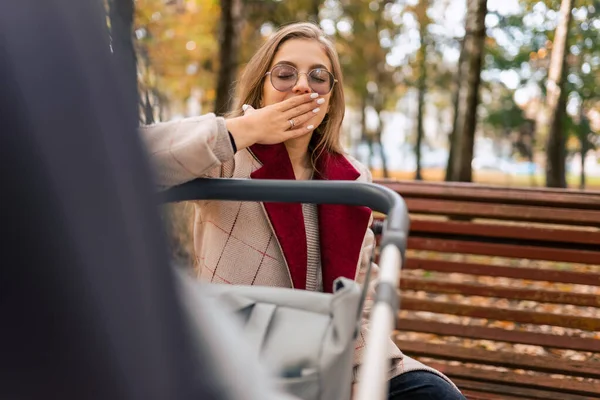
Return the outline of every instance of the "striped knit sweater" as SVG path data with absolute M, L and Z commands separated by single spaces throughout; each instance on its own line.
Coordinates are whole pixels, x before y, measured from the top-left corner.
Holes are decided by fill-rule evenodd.
M 320 253 L 317 204 L 302 204 L 302 208 L 304 219 L 304 223 L 306 231 L 307 245 L 307 269 L 306 290 L 323 292 L 322 275 Z

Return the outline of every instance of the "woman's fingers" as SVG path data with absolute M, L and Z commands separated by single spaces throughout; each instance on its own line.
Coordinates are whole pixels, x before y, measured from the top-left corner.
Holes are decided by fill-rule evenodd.
M 251 105 L 245 104 L 242 107 L 243 114 L 246 115 L 252 114 L 252 113 L 256 111 Z
M 289 120 L 290 119 L 298 117 L 307 113 L 311 113 L 315 114 L 320 111 L 319 105 L 315 102 L 311 102 L 297 106 L 288 111 L 284 113 L 285 118 Z
M 310 125 L 309 124 L 310 128 L 309 130 L 307 125 L 307 127 L 302 126 L 294 129 L 291 129 L 287 131 L 285 131 L 285 137 L 283 141 L 294 138 L 302 136 L 306 134 L 315 127 Z
M 294 127 L 298 127 L 298 128 L 302 125 L 306 123 L 311 119 L 317 115 L 318 111 L 311 110 L 292 118 L 294 123 Z
M 315 126 L 309 122 L 306 122 L 309 120 L 305 120 L 304 122 L 295 124 L 295 128 L 285 131 L 286 139 L 293 138 L 297 137 L 302 136 L 315 129 Z M 311 115 L 309 119 L 313 117 Z M 302 124 L 306 123 L 306 125 Z
M 306 94 L 292 97 L 277 104 L 277 109 L 282 112 L 285 112 L 297 107 L 306 103 L 313 103 L 318 97 L 318 93 L 309 93 L 311 94 Z

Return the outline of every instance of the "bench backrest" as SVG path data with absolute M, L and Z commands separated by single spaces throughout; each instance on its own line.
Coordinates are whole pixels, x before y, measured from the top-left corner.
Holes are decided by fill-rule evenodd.
M 586 192 L 543 189 L 509 189 L 459 183 L 398 182 L 378 181 L 404 196 L 411 214 L 411 229 L 408 244 L 409 249 L 401 283 L 403 293 L 401 305 L 402 311 L 398 326 L 401 330 L 464 338 L 544 347 L 543 354 L 551 347 L 563 355 L 566 349 L 594 353 L 600 358 L 600 201 L 600 192 Z M 432 346 L 425 343 L 411 342 L 401 344 L 415 355 L 551 373 L 556 373 L 600 379 L 600 363 L 532 358 L 527 355 L 488 351 L 451 345 Z M 580 394 L 600 393 L 600 382 L 588 383 L 552 380 L 525 375 L 517 378 L 518 383 L 531 387 L 553 387 Z M 509 383 L 516 377 L 491 371 L 444 365 L 436 365 L 457 379 L 484 381 L 490 384 Z M 520 285 L 513 285 L 515 279 L 520 280 Z

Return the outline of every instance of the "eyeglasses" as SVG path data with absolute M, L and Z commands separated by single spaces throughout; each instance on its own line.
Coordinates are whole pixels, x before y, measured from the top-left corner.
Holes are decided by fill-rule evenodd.
M 266 73 L 265 76 L 269 75 L 272 86 L 277 90 L 283 92 L 290 91 L 298 82 L 300 74 L 305 74 L 307 77 L 308 85 L 312 90 L 320 95 L 324 95 L 330 92 L 337 81 L 331 72 L 323 68 L 317 68 L 312 70 L 307 73 L 300 73 L 294 66 L 283 64 L 281 64 L 274 67 L 271 71 Z

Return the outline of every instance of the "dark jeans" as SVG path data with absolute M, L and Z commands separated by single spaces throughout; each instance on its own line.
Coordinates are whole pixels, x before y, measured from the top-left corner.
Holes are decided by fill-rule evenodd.
M 388 400 L 466 400 L 466 398 L 455 389 L 452 385 L 436 374 L 426 371 L 411 371 L 393 378 L 390 382 L 390 387 Z

